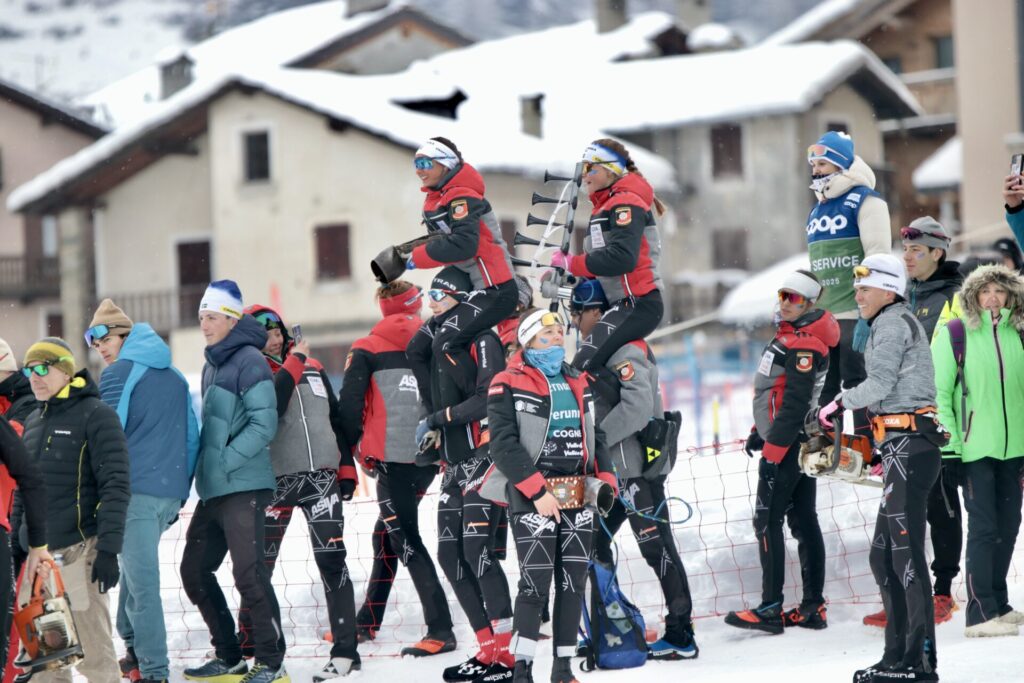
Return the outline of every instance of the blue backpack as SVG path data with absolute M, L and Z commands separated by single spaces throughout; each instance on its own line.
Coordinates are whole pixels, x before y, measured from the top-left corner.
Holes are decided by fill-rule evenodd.
M 592 671 L 596 668 L 607 669 L 635 668 L 644 665 L 648 658 L 648 649 L 645 637 L 645 623 L 639 609 L 629 601 L 621 591 L 613 567 L 593 559 L 588 568 L 592 588 L 590 611 L 583 605 L 583 616 L 584 628 L 581 632 L 584 646 L 581 650 L 584 660 L 580 668 L 584 671 Z

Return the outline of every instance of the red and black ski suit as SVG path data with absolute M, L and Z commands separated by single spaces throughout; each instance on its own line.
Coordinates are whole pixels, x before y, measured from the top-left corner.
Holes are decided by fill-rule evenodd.
M 433 338 L 433 352 L 436 357 L 447 348 L 461 349 L 468 346 L 478 333 L 493 326 L 514 312 L 518 299 L 518 289 L 513 279 L 513 271 L 507 247 L 502 237 L 498 219 L 484 195 L 485 187 L 482 176 L 470 164 L 462 163 L 446 175 L 437 188 L 421 188 L 426 194 L 423 207 L 423 220 L 429 234 L 440 236 L 413 250 L 410 260 L 416 268 L 431 268 L 453 265 L 468 274 L 475 289 L 468 299 L 456 307 L 448 325 Z
M 783 516 L 787 517 L 791 532 L 798 543 L 803 589 L 802 607 L 812 611 L 822 604 L 825 573 L 825 549 L 816 511 L 816 480 L 802 473 L 799 463 L 799 449 L 804 437 L 804 420 L 808 412 L 816 406 L 828 369 L 828 350 L 839 341 L 839 325 L 830 312 L 814 308 L 792 323 L 782 321 L 773 339 L 764 350 L 754 381 L 755 395 L 753 404 L 756 430 L 763 442 L 753 526 L 757 537 L 762 570 L 762 606 L 782 602 L 786 554 L 782 528 Z
M 628 173 L 609 186 L 590 195 L 593 207 L 588 232 L 584 239 L 584 253 L 571 257 L 568 270 L 575 275 L 599 280 L 611 306 L 580 346 L 573 361 L 574 366 L 581 369 L 603 367 L 612 354 L 625 343 L 644 338 L 660 325 L 664 312 L 659 265 L 661 248 L 659 235 L 652 210 L 655 195 L 649 183 L 639 173 Z
M 351 445 L 357 461 L 369 472 L 376 476 L 376 494 L 380 513 L 373 534 L 374 560 L 367 587 L 366 600 L 357 615 L 358 626 L 374 632 L 380 628 L 399 560 L 407 567 L 423 607 L 429 634 L 447 634 L 452 628 L 450 611 L 433 562 L 420 535 L 418 524 L 418 505 L 439 470 L 435 464 L 416 461 L 415 431 L 423 412 L 419 399 L 416 379 L 406 358 L 405 347 L 423 322 L 416 314 L 396 313 L 385 317 L 364 337 L 355 342 L 348 357 L 339 399 L 340 422 L 347 442 Z

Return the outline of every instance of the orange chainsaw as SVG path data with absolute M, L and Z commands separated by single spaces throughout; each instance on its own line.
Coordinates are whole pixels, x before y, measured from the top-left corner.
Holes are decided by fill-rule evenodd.
M 84 660 L 83 651 L 74 622 L 70 605 L 59 570 L 54 562 L 46 561 L 50 568 L 48 580 L 37 574 L 34 579 L 31 595 L 27 604 L 18 606 L 14 615 L 14 623 L 21 640 L 23 649 L 14 663 L 15 666 L 31 673 L 64 669 L 75 665 Z
M 805 431 L 809 437 L 808 441 L 801 445 L 800 458 L 800 466 L 803 473 L 816 478 L 829 478 L 851 483 L 881 488 L 883 483 L 876 479 L 868 478 L 872 456 L 872 447 L 869 439 L 862 435 L 850 435 L 842 433 L 841 419 L 835 415 L 832 430 L 823 430 L 818 422 L 816 409 L 812 409 L 805 420 Z

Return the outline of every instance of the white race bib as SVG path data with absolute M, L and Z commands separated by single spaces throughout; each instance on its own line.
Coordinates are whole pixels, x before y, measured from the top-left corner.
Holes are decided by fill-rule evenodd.
M 597 249 L 604 248 L 606 245 L 602 230 L 600 224 L 591 224 L 590 227 L 591 249 Z
M 757 372 L 766 376 L 770 376 L 775 354 L 770 351 L 766 351 L 760 361 Z
M 315 396 L 323 398 L 328 398 L 328 394 L 322 378 L 318 376 L 313 376 L 311 375 L 306 378 L 311 390 Z

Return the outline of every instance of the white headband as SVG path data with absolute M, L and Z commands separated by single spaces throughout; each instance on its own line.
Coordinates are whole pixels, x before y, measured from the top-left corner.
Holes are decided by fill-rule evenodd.
M 431 139 L 427 141 L 420 147 L 416 151 L 415 156 L 424 156 L 435 160 L 446 167 L 451 169 L 458 165 L 459 161 L 458 155 L 448 146 L 436 140 Z
M 520 345 L 525 348 L 530 341 L 546 326 L 555 324 L 564 325 L 563 321 L 558 314 L 545 309 L 541 309 L 533 312 L 522 321 L 518 327 L 517 336 Z
M 590 144 L 585 150 L 582 161 L 586 162 L 595 163 L 605 166 L 616 175 L 620 176 L 626 174 L 626 161 L 618 154 L 614 151 L 595 142 Z
M 802 295 L 812 301 L 816 301 L 820 295 L 822 288 L 820 284 L 810 277 L 800 272 L 796 271 L 786 277 L 779 289 L 782 290 L 788 290 Z

